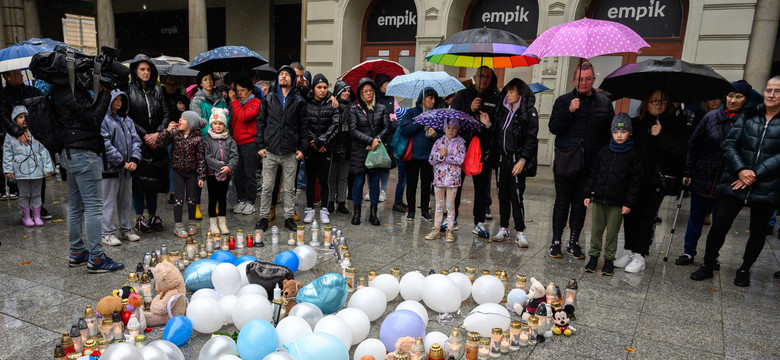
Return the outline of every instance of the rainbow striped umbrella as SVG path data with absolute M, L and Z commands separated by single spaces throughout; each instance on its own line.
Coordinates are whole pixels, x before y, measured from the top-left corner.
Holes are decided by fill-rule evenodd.
M 438 64 L 451 66 L 476 68 L 482 66 L 487 66 L 491 68 L 509 68 L 535 65 L 539 60 L 532 56 L 523 56 L 529 44 L 517 35 L 503 30 L 488 28 L 480 28 L 461 31 L 447 38 L 426 56 L 426 60 Z

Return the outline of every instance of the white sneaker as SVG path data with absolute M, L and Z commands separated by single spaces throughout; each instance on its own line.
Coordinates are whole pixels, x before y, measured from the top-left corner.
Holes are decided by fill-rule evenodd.
M 320 223 L 325 224 L 330 224 L 329 213 L 328 209 L 326 208 L 321 208 L 320 213 Z
M 140 237 L 136 234 L 135 234 L 133 230 L 128 230 L 130 231 L 120 231 L 119 234 L 119 239 L 123 240 L 127 240 L 133 242 L 139 241 Z
M 502 227 L 493 238 L 492 240 L 495 242 L 502 242 L 506 241 L 509 237 L 509 235 L 507 231 L 507 229 Z
M 632 258 L 632 261 L 626 266 L 624 270 L 627 272 L 632 273 L 636 273 L 644 270 L 645 268 L 645 257 L 640 254 L 634 254 Z
M 380 202 L 385 202 L 386 200 L 386 191 L 384 190 L 380 190 L 379 201 Z
M 315 214 L 315 210 L 312 208 L 307 207 L 304 211 L 305 215 L 303 221 L 305 223 L 312 223 L 313 219 L 314 221 Z
M 242 214 L 243 212 L 244 207 L 248 204 L 244 202 L 240 202 L 233 208 L 233 212 L 236 214 Z
M 520 232 L 516 234 L 515 239 L 515 243 L 521 248 L 528 248 L 529 244 L 526 238 L 526 234 L 524 232 Z
M 366 201 L 370 201 L 370 196 L 368 192 L 367 192 L 364 197 L 363 200 Z
M 113 246 L 117 246 L 121 245 L 121 241 L 113 234 L 107 234 L 109 235 L 104 235 L 101 237 L 101 241 L 104 245 Z
M 243 209 L 242 210 L 241 214 L 248 215 L 249 215 L 253 214 L 256 210 L 255 206 L 253 204 L 249 203 L 243 203 L 245 204 Z
M 620 268 L 624 268 L 631 262 L 634 255 L 634 253 L 633 252 L 629 250 L 625 250 L 622 255 L 617 257 L 613 263 L 614 266 Z

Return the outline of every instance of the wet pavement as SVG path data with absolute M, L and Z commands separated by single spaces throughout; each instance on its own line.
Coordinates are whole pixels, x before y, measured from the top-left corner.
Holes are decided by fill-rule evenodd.
M 780 334 L 775 327 L 780 320 L 780 281 L 772 277 L 780 268 L 777 252 L 780 242 L 775 236 L 768 236 L 764 249 L 752 270 L 751 287 L 735 287 L 732 282 L 748 236 L 747 210 L 743 211 L 732 228 L 720 256 L 721 270 L 711 279 L 698 283 L 687 278 L 701 262 L 699 257 L 692 266 L 676 266 L 673 261 L 681 254 L 688 202 L 684 201 L 668 262 L 663 261 L 675 208 L 674 199 L 667 196 L 659 215 L 664 221 L 658 225 L 645 272 L 630 274 L 618 268 L 612 278 L 583 272 L 585 261 L 566 256 L 562 259 L 551 259 L 547 252 L 551 234 L 551 216 L 554 191 L 549 168 L 541 167 L 539 177 L 529 180 L 525 195 L 526 226 L 530 249 L 521 249 L 512 243 L 490 243 L 471 234 L 472 183 L 467 179 L 461 209 L 460 226 L 455 243 L 423 240 L 432 224 L 419 218 L 409 223 L 404 214 L 391 211 L 392 201 L 381 203 L 379 211 L 383 224 L 377 227 L 368 224 L 366 210 L 362 226 L 349 225 L 350 215 L 331 214 L 332 223 L 344 229 L 358 274 L 365 276 L 370 269 L 386 274 L 396 266 L 404 273 L 414 270 L 425 272 L 469 266 L 492 271 L 506 269 L 511 285 L 517 273 L 537 278 L 544 284 L 551 282 L 564 286 L 571 277 L 578 281 L 577 335 L 570 337 L 556 337 L 544 344 L 525 348 L 502 358 L 509 359 L 670 359 L 761 359 L 776 358 L 780 352 Z M 67 184 L 49 179 L 47 186 L 48 208 L 55 218 L 39 228 L 22 227 L 16 201 L 0 201 L 0 253 L 0 359 L 51 359 L 56 342 L 83 313 L 85 305 L 92 305 L 125 282 L 128 273 L 142 258 L 144 253 L 166 244 L 172 249 L 181 249 L 185 242 L 172 234 L 172 205 L 167 204 L 167 195 L 158 199 L 166 231 L 143 235 L 141 241 L 105 249 L 108 256 L 127 265 L 125 270 L 109 274 L 90 275 L 84 267 L 72 268 L 67 267 L 68 244 L 65 217 L 67 210 Z M 296 279 L 306 283 L 323 274 L 341 271 L 333 257 L 321 257 L 313 270 L 297 272 Z M 272 246 L 267 239 L 265 247 L 248 249 L 251 254 L 269 263 L 281 251 L 293 248 L 286 245 Z M 182 349 L 187 359 L 195 359 L 209 335 L 195 333 Z M 464 319 L 457 314 L 451 322 L 441 323 L 435 320 L 436 314 L 429 310 L 427 330 L 447 333 Z M 253 228 L 256 216 L 235 215 L 231 212 L 227 216 L 230 231 Z M 389 303 L 383 316 L 372 323 L 370 337 L 377 337 L 382 320 L 403 300 L 400 296 Z M 498 230 L 498 200 L 491 207 L 496 219 L 486 224 L 492 235 Z M 590 240 L 590 219 L 589 215 L 581 238 L 586 250 Z M 162 337 L 162 328 L 156 328 L 146 336 L 150 342 Z M 477 305 L 470 298 L 460 307 L 463 315 Z M 394 193 L 395 181 L 391 178 L 388 194 Z M 283 219 L 277 218 L 271 225 L 283 226 Z M 225 326 L 222 332 L 234 332 L 234 326 Z M 697 251 L 704 252 L 704 235 Z M 299 202 L 305 197 L 299 191 Z

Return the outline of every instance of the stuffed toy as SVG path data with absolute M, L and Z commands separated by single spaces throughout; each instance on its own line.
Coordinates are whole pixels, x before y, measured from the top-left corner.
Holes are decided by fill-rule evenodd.
M 546 303 L 546 296 L 545 289 L 541 282 L 537 281 L 535 278 L 531 278 L 530 281 L 529 291 L 527 296 L 525 305 L 517 304 L 514 305 L 514 309 L 517 314 L 521 316 L 523 321 L 527 323 L 528 318 L 532 315 L 536 313 L 537 308 L 542 304 Z
M 111 317 L 114 311 L 122 311 L 122 300 L 119 296 L 110 295 L 101 299 L 98 303 L 96 307 L 97 315 L 99 317 Z
M 176 266 L 169 262 L 163 261 L 156 266 L 152 271 L 156 280 L 155 287 L 157 294 L 151 302 L 150 311 L 144 313 L 146 320 L 147 326 L 151 327 L 163 325 L 173 316 L 182 315 L 186 315 L 186 300 L 185 296 L 186 292 L 185 282 L 181 273 Z M 168 310 L 169 302 L 173 302 L 170 305 L 170 316 Z
M 146 320 L 142 306 L 143 306 L 143 298 L 134 291 L 128 295 L 128 311 L 132 312 L 136 317 L 140 325 L 140 330 L 145 330 L 147 326 Z M 139 309 L 139 312 L 134 310 Z
M 388 353 L 384 359 L 387 360 L 393 360 L 396 353 L 402 353 L 406 354 L 410 353 L 413 346 L 415 342 L 414 338 L 407 336 L 405 336 L 398 339 L 395 344 L 395 351 Z
M 372 355 L 364 355 L 359 359 L 362 360 L 375 360 L 375 357 Z
M 573 317 L 574 311 L 574 305 L 569 304 L 559 309 L 554 311 L 553 316 L 553 321 L 554 325 L 552 330 L 555 335 L 561 335 L 570 336 L 576 333 L 576 329 L 570 325 L 570 322 Z
M 287 313 L 288 315 L 290 311 L 297 303 L 296 297 L 297 293 L 303 286 L 301 282 L 294 280 L 283 280 L 282 297 L 284 301 L 286 314 Z
M 121 288 L 122 289 L 117 289 L 113 290 L 113 295 L 116 296 L 120 297 L 122 299 L 128 299 L 128 298 L 132 292 L 133 293 L 138 289 L 133 289 L 130 285 L 126 285 Z

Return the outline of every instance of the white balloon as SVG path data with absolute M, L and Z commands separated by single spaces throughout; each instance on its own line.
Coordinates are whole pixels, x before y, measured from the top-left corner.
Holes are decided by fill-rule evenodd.
M 527 295 L 524 290 L 516 288 L 511 290 L 507 296 L 506 306 L 508 310 L 509 308 L 512 312 L 516 303 L 522 306 L 526 304 Z
M 493 303 L 487 303 L 478 306 L 472 310 L 468 316 L 464 320 L 463 327 L 472 332 L 479 332 L 482 337 L 490 337 L 492 329 L 495 328 L 507 329 L 510 325 L 511 319 L 509 311 L 503 306 Z
M 248 279 L 246 273 L 246 269 L 250 262 L 251 261 L 245 261 L 236 266 L 236 267 L 239 272 L 241 279 L 241 287 L 245 286 L 249 284 Z
M 407 273 L 401 278 L 399 286 L 400 286 L 400 294 L 404 300 L 411 300 L 418 301 L 422 300 L 422 294 L 423 284 L 425 277 L 423 274 L 418 271 L 413 271 Z
M 457 311 L 461 304 L 460 292 L 454 282 L 446 276 L 441 274 L 433 274 L 426 277 L 423 283 L 422 299 L 427 307 L 435 311 L 441 313 L 451 313 Z
M 160 349 L 156 347 L 145 346 L 140 349 L 144 360 L 169 360 L 167 354 Z
M 335 336 L 342 342 L 347 350 L 349 350 L 352 344 L 352 337 L 350 328 L 344 320 L 335 315 L 327 315 L 320 320 L 314 328 L 314 332 L 321 332 L 328 333 Z
M 109 360 L 144 360 L 143 356 L 140 349 L 128 343 L 118 343 L 109 345 L 107 349 L 100 357 Z
M 367 315 L 362 310 L 354 308 L 345 308 L 338 312 L 336 315 L 342 319 L 348 326 L 351 331 L 351 345 L 355 345 L 358 344 L 366 338 L 370 331 L 370 321 Z
M 380 360 L 384 359 L 387 354 L 386 349 L 383 343 L 378 339 L 370 338 L 363 341 L 359 344 L 355 350 L 353 359 L 359 359 L 363 356 L 368 355 L 372 355 L 376 360 Z
M 444 347 L 445 342 L 450 338 L 442 332 L 435 331 L 433 332 L 429 332 L 425 337 L 423 341 L 427 352 L 429 352 L 432 345 L 434 344 L 438 344 Z
M 461 302 L 467 300 L 471 296 L 472 288 L 472 284 L 469 278 L 464 273 L 460 272 L 452 272 L 446 276 L 451 279 L 459 289 Z
M 371 287 L 366 287 L 358 290 L 353 294 L 349 301 L 348 306 L 350 308 L 356 308 L 362 310 L 369 317 L 370 321 L 374 321 L 383 315 L 386 309 L 387 303 L 386 296 L 384 292 L 377 288 Z
M 245 324 L 254 319 L 264 319 L 270 322 L 273 322 L 273 312 L 272 307 L 267 297 L 257 294 L 248 294 L 239 297 L 233 309 L 232 314 L 233 322 L 237 329 L 241 330 Z
M 206 334 L 214 332 L 220 329 L 224 324 L 225 316 L 220 306 L 218 301 L 208 298 L 202 298 L 190 302 L 187 308 L 186 317 L 190 319 L 194 330 Z
M 238 355 L 237 343 L 230 337 L 223 335 L 211 337 L 202 347 L 198 356 L 198 360 L 210 360 L 219 358 L 224 355 Z
M 378 288 L 384 292 L 386 296 L 387 302 L 392 301 L 398 296 L 400 289 L 399 281 L 393 275 L 387 274 L 381 274 L 377 276 L 373 280 L 369 282 L 369 286 Z
M 244 295 L 251 294 L 258 294 L 264 297 L 268 298 L 268 294 L 266 289 L 260 285 L 256 284 L 248 284 L 241 287 L 236 294 L 237 297 L 240 297 Z
M 317 254 L 315 249 L 308 245 L 301 245 L 296 247 L 293 251 L 298 257 L 299 261 L 299 265 L 298 269 L 304 271 L 312 269 L 316 264 L 317 258 Z
M 238 299 L 237 295 L 227 295 L 222 297 L 219 301 L 219 305 L 225 317 L 224 324 L 233 324 L 232 315 L 232 311 Z
M 279 343 L 282 347 L 288 345 L 299 338 L 312 332 L 312 328 L 306 320 L 300 317 L 294 316 L 288 316 L 284 318 L 277 324 L 276 329 L 279 339 Z
M 423 322 L 427 325 L 429 317 L 427 310 L 420 302 L 411 300 L 407 300 L 402 302 L 397 306 L 395 310 L 409 310 L 414 312 L 419 315 Z
M 151 342 L 146 346 L 152 346 L 156 347 L 160 349 L 167 354 L 169 360 L 186 360 L 182 352 L 178 346 L 167 340 L 156 340 Z
M 216 290 L 209 288 L 205 288 L 203 289 L 198 290 L 191 296 L 190 301 L 191 302 L 201 298 L 207 298 L 212 299 L 218 301 L 220 300 L 221 296 Z
M 311 328 L 313 329 L 318 321 L 324 316 L 322 310 L 317 306 L 311 303 L 298 303 L 290 309 L 290 311 L 286 316 L 295 316 L 300 317 L 307 321 Z
M 236 266 L 230 263 L 225 263 L 223 262 L 213 269 L 211 276 L 212 282 L 216 291 L 223 295 L 235 295 L 238 291 L 241 285 L 241 279 L 240 274 Z
M 482 275 L 475 280 L 472 286 L 472 297 L 477 304 L 498 303 L 503 299 L 505 289 L 501 281 L 495 275 Z
M 224 355 L 220 357 L 216 360 L 240 360 L 242 359 L 237 356 L 233 355 Z

